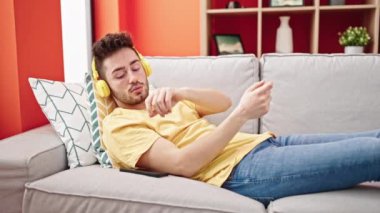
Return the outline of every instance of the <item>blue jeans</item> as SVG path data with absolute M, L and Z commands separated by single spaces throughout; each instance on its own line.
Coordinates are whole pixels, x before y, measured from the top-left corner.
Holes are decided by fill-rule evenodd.
M 310 193 L 349 188 L 364 181 L 380 181 L 380 129 L 375 131 L 343 134 L 313 134 L 283 136 L 268 139 L 249 152 L 234 169 L 231 174 L 222 187 L 259 201 L 266 205 L 271 201 L 282 197 Z

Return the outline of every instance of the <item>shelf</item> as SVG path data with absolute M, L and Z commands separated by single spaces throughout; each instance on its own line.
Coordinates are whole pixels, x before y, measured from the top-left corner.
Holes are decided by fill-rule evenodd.
M 279 24 L 278 17 L 285 14 L 291 16 L 290 24 L 293 30 L 293 41 L 298 41 L 294 43 L 294 51 L 300 52 L 319 53 L 325 53 L 342 52 L 343 50 L 337 41 L 338 37 L 338 32 L 343 32 L 349 25 L 366 26 L 372 38 L 371 42 L 366 49 L 366 53 L 378 53 L 380 48 L 380 0 L 346 0 L 346 5 L 329 5 L 329 0 L 304 1 L 306 5 L 300 6 L 270 7 L 269 0 L 243 0 L 241 1 L 245 8 L 228 9 L 224 8 L 226 0 L 222 1 L 218 0 L 201 0 L 201 55 L 215 54 L 215 44 L 212 35 L 217 33 L 226 34 L 240 34 L 244 45 L 248 52 L 252 52 L 260 57 L 262 53 L 273 52 L 275 48 L 276 31 Z
M 244 15 L 233 15 L 229 16 L 223 15 L 212 15 L 212 17 L 209 17 L 209 21 L 213 24 L 213 28 L 210 31 L 210 36 L 208 39 L 210 54 L 215 55 L 217 54 L 217 49 L 215 40 L 214 35 L 217 34 L 240 34 L 244 50 L 247 53 L 252 53 L 257 54 L 257 32 L 258 18 L 257 14 L 251 14 L 246 16 Z M 241 33 L 243 29 L 245 33 Z
M 361 10 L 376 9 L 376 5 L 368 4 L 364 4 L 366 5 L 346 5 L 332 6 L 328 5 L 324 6 L 320 6 L 319 9 L 322 11 L 335 11 L 352 10 Z
M 368 28 L 370 27 L 370 24 L 365 22 L 363 11 L 354 11 L 356 12 L 336 13 L 326 13 L 320 17 L 319 23 L 319 36 L 320 42 L 324 44 L 319 46 L 318 53 L 343 53 L 344 49 L 341 45 L 340 47 L 338 40 L 339 40 L 338 32 L 342 32 L 350 26 L 364 26 Z
M 237 9 L 209 9 L 207 10 L 207 14 L 222 15 L 231 15 L 248 14 L 256 14 L 258 12 L 258 8 L 241 8 Z
M 207 10 L 207 14 L 219 15 L 236 14 L 234 15 L 243 14 L 254 14 L 259 12 L 260 10 L 264 13 L 268 13 L 285 12 L 303 12 L 314 11 L 316 7 L 312 6 L 306 6 L 302 7 L 276 7 L 256 8 L 249 8 L 229 9 L 209 9 Z
M 265 13 L 269 13 L 286 12 L 303 12 L 314 11 L 315 9 L 315 7 L 313 6 L 304 6 L 300 7 L 268 7 L 262 8 L 262 12 Z
M 305 26 L 311 26 L 313 21 L 313 13 L 292 13 L 290 16 L 290 20 L 289 24 L 292 30 L 293 34 L 293 51 L 295 52 L 312 53 L 311 43 L 313 38 L 312 35 L 312 27 L 302 27 Z M 262 49 L 261 53 L 268 53 L 275 52 L 276 40 L 276 32 L 280 24 L 279 15 L 271 13 L 263 14 L 262 24 L 263 23 L 265 27 L 262 28 L 262 38 L 261 42 Z
M 261 11 L 264 13 L 290 12 L 311 12 L 319 8 L 316 8 L 315 6 L 301 6 L 299 7 L 275 7 L 253 8 L 249 8 L 227 9 L 209 9 L 207 10 L 207 14 L 211 15 L 230 15 L 235 14 L 233 15 L 246 14 L 255 14 Z M 319 6 L 320 11 L 333 11 L 356 10 L 363 10 L 376 9 L 376 5 L 370 4 L 367 4 L 363 5 L 339 5 L 335 6 L 327 5 Z

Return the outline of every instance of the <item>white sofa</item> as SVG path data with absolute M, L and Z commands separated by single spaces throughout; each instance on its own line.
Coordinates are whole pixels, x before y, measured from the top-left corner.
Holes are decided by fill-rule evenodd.
M 0 212 L 194 212 L 357 212 L 380 212 L 380 183 L 366 183 L 352 189 L 287 197 L 274 201 L 266 208 L 260 203 L 227 190 L 200 182 L 175 176 L 156 178 L 120 172 L 113 169 L 104 169 L 96 165 L 68 170 L 64 146 L 49 124 L 0 141 Z M 154 71 L 150 80 L 156 87 L 167 86 L 178 87 L 182 86 L 209 87 L 220 89 L 232 98 L 234 108 L 245 88 L 260 79 L 273 81 L 274 85 L 270 112 L 261 119 L 248 122 L 240 131 L 255 133 L 271 130 L 279 135 L 297 133 L 348 132 L 380 128 L 380 55 L 324 55 L 294 54 L 286 55 L 268 54 L 259 59 L 251 55 L 243 55 L 212 57 L 148 57 Z M 208 117 L 213 122 L 218 123 L 226 116 L 228 112 Z

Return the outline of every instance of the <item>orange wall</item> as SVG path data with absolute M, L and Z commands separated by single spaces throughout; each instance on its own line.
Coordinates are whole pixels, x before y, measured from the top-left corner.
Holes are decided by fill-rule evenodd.
M 5 45 L 7 47 L 0 52 L 2 68 L 6 67 L 0 71 L 0 76 L 2 81 L 1 86 L 2 91 L 7 91 L 1 93 L 1 99 L 0 108 L 6 111 L 1 114 L 0 139 L 40 126 L 48 122 L 36 101 L 29 85 L 28 78 L 33 77 L 44 78 L 54 80 L 63 80 L 64 76 L 63 69 L 63 60 L 60 9 L 60 1 L 42 0 L 2 0 L 0 4 L 0 10 L 2 17 L 5 16 L 5 20 L 1 20 L 2 26 L 0 33 L 1 39 L 1 46 Z
M 120 26 L 122 30 L 126 30 L 132 33 L 135 43 L 135 45 L 143 55 L 171 55 L 175 56 L 200 55 L 200 0 L 166 0 L 144 1 L 125 0 L 126 3 L 123 8 L 119 8 L 127 14 L 127 18 L 124 26 Z
M 3 0 L 0 4 L 0 44 L 1 48 L 0 55 L 0 62 L 1 66 L 0 75 L 0 122 L 0 139 L 21 132 L 22 128 L 20 109 L 20 101 L 17 65 L 16 35 L 14 12 L 14 0 Z
M 119 30 L 119 0 L 93 0 L 92 3 L 92 16 L 93 24 L 92 22 L 93 28 L 93 40 L 95 41 L 99 39 L 108 33 L 118 32 Z
M 36 101 L 28 82 L 28 77 L 36 77 L 57 80 L 64 79 L 60 10 L 60 1 L 44 0 L 0 0 L 0 21 L 1 25 L 0 34 L 0 44 L 2 48 L 0 52 L 0 62 L 2 66 L 0 73 L 1 84 L 0 89 L 5 92 L 0 93 L 1 100 L 0 105 L 0 139 L 10 136 L 47 123 L 46 119 Z M 199 7 L 200 0 L 161 0 L 147 1 L 125 0 L 92 0 L 94 38 L 98 39 L 107 33 L 121 31 L 130 31 L 135 41 L 136 46 L 144 55 L 176 55 L 180 56 L 191 55 L 199 55 L 199 27 Z
M 46 78 L 47 79 L 64 81 L 63 57 L 61 25 L 60 6 L 60 1 L 42 0 L 16 0 L 16 22 L 17 42 L 18 62 L 20 93 L 22 96 L 20 100 L 22 122 L 24 131 L 47 123 L 46 119 L 35 99 L 29 84 L 28 79 L 30 77 Z
M 108 32 L 123 31 L 127 31 L 131 33 L 136 47 L 142 54 L 147 55 L 183 56 L 200 54 L 200 28 L 199 24 L 200 8 L 200 0 L 161 0 L 147 1 L 125 0 L 120 0 L 115 4 L 116 0 L 112 0 L 110 6 L 103 3 L 107 0 L 95 0 L 93 10 L 94 32 L 95 40 L 99 39 Z

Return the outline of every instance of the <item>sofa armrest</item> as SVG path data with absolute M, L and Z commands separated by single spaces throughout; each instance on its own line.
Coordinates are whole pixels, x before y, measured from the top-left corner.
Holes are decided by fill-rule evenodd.
M 67 169 L 67 161 L 65 147 L 50 125 L 46 125 L 14 136 L 5 139 L 0 142 L 0 209 L 4 210 L 7 212 L 21 212 L 22 201 L 24 190 L 24 186 L 26 182 L 30 182 L 53 174 L 61 171 Z

